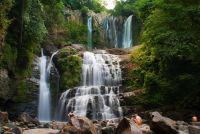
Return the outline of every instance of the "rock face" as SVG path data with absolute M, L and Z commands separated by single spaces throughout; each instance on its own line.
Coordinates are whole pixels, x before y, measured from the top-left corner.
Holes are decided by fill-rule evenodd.
M 4 104 L 7 100 L 11 99 L 11 98 L 13 94 L 13 92 L 10 87 L 9 82 L 10 84 L 10 79 L 8 75 L 8 71 L 4 69 L 0 69 L 0 106 L 3 105 L 4 105 Z
M 36 117 L 37 115 L 38 100 L 39 86 L 40 72 L 38 64 L 39 60 L 37 56 L 34 60 L 34 61 L 32 64 L 32 73 L 30 77 L 25 79 L 23 82 L 24 84 L 25 91 L 23 94 L 19 94 L 15 93 L 16 97 L 15 95 L 13 99 L 12 97 L 12 100 L 7 102 L 6 111 L 8 111 L 11 121 L 12 119 L 16 119 L 21 113 L 25 112 L 32 116 L 32 117 Z M 16 89 L 17 86 L 15 88 L 13 85 L 19 85 L 21 84 L 17 81 L 12 80 L 13 86 L 12 84 L 12 90 L 14 91 L 19 89 Z M 20 88 L 19 90 L 21 90 Z
M 177 123 L 173 120 L 169 118 L 163 116 L 158 112 L 152 112 L 151 115 L 151 125 L 152 131 L 153 129 L 156 133 L 161 134 L 178 134 L 178 132 L 176 128 L 175 129 L 176 124 Z

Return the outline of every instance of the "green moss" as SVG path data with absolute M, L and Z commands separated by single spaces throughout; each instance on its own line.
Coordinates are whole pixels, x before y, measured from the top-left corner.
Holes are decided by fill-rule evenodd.
M 26 81 L 24 80 L 20 80 L 16 82 L 13 82 L 16 84 L 14 84 L 16 87 L 15 86 L 16 90 L 16 94 L 13 99 L 14 101 L 19 102 L 26 102 L 27 100 L 27 88 Z
M 82 62 L 82 58 L 75 53 L 77 53 L 75 49 L 69 48 L 67 48 L 62 50 L 61 49 L 57 65 L 61 73 L 61 75 L 60 86 L 62 90 L 65 90 L 72 87 L 77 86 L 80 82 L 80 78 Z

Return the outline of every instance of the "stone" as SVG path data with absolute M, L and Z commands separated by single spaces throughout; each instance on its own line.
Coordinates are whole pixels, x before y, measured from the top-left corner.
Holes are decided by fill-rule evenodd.
M 0 105 L 4 105 L 7 100 L 11 99 L 14 93 L 14 90 L 10 88 L 10 87 L 9 85 L 11 80 L 10 79 L 8 75 L 8 71 L 5 69 L 0 69 L 0 98 L 1 102 L 0 100 Z
M 196 126 L 200 126 L 200 122 L 191 122 L 191 124 Z
M 138 127 L 142 130 L 143 134 L 152 134 L 153 133 L 150 128 L 150 126 L 146 124 L 142 124 L 142 125 Z
M 42 126 L 45 128 L 50 128 L 50 124 L 48 123 L 46 123 Z
M 30 128 L 35 128 L 36 126 L 37 125 L 31 123 L 27 125 L 29 129 Z
M 138 128 L 140 127 L 138 127 L 131 121 L 129 121 L 131 120 L 127 118 L 123 118 L 119 123 L 116 130 L 116 134 L 142 134 L 142 131 Z
M 59 132 L 59 130 L 47 129 L 43 128 L 41 129 L 34 129 L 26 130 L 22 133 L 25 134 L 58 134 Z
M 14 127 L 12 130 L 13 133 L 18 134 L 23 134 L 23 129 L 19 127 Z
M 107 49 L 106 51 L 111 54 L 118 55 L 127 55 L 129 53 L 124 49 L 117 48 L 113 48 L 111 49 Z
M 23 123 L 21 124 L 25 123 L 26 124 L 32 124 L 39 125 L 39 121 L 35 118 L 33 118 L 27 113 L 23 112 L 18 118 L 19 121 Z
M 87 117 L 79 116 L 74 116 L 70 117 L 70 118 L 72 125 L 78 129 L 79 129 L 85 133 L 86 132 L 89 134 L 89 133 L 93 134 L 97 134 L 95 127 L 91 120 L 90 121 Z
M 1 112 L 0 110 L 0 123 L 4 124 L 7 123 L 8 123 L 8 113 L 6 112 Z
M 82 134 L 81 130 L 76 128 L 76 127 L 69 125 L 68 125 L 64 126 L 64 127 L 60 132 L 59 134 Z
M 189 125 L 188 130 L 189 130 L 189 134 L 200 134 L 200 127 L 199 126 Z
M 162 134 L 178 134 L 178 130 L 174 127 L 176 127 L 176 122 L 173 120 L 169 118 L 163 116 L 158 112 L 152 112 L 151 114 L 150 112 L 151 120 L 151 129 L 157 133 Z
M 109 126 L 108 127 L 104 127 L 101 129 L 102 133 L 103 134 L 114 134 L 115 130 L 113 127 Z
M 78 51 L 85 51 L 86 49 L 84 45 L 82 44 L 72 44 L 72 47 Z
M 9 131 L 5 131 L 4 134 L 14 134 L 14 133 Z

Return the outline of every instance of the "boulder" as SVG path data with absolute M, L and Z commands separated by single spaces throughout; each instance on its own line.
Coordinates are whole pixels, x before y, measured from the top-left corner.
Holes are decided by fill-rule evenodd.
M 97 132 L 94 125 L 91 120 L 90 121 L 87 117 L 79 116 L 74 116 L 70 118 L 72 125 L 76 128 L 80 130 L 84 133 L 87 132 L 89 134 L 97 134 Z
M 178 130 L 174 127 L 176 127 L 176 122 L 173 120 L 169 118 L 163 116 L 158 112 L 152 112 L 151 114 L 150 112 L 151 120 L 151 129 L 155 131 L 156 133 L 163 134 L 178 134 Z
M 102 133 L 103 134 L 114 134 L 115 130 L 116 129 L 110 126 L 106 127 L 104 127 L 101 129 Z
M 14 127 L 12 130 L 13 133 L 18 134 L 23 134 L 23 129 L 20 127 Z
M 76 128 L 76 127 L 71 125 L 68 125 L 64 126 L 64 127 L 60 132 L 59 134 L 83 134 L 81 130 Z
M 32 124 L 39 125 L 39 121 L 38 120 L 33 118 L 28 114 L 24 112 L 18 117 L 18 119 L 19 121 L 24 123 L 27 124 Z
M 188 130 L 189 130 L 189 134 L 200 134 L 200 127 L 199 126 L 189 125 Z
M 6 112 L 1 112 L 0 110 L 0 123 L 2 123 L 3 124 L 8 122 L 8 113 Z
M 131 120 L 127 118 L 123 118 L 119 123 L 116 130 L 116 134 L 143 134 L 139 127 L 138 127 L 131 121 L 129 121 Z
M 138 127 L 142 130 L 143 134 L 152 134 L 153 133 L 150 128 L 150 126 L 146 124 L 142 124 L 142 125 Z

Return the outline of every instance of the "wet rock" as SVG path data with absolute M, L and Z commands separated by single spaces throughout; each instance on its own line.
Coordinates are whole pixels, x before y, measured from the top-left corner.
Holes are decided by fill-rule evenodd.
M 142 134 L 142 131 L 138 128 L 140 127 L 138 127 L 131 121 L 129 121 L 131 120 L 127 118 L 123 118 L 119 123 L 117 129 L 116 130 L 116 134 Z
M 152 131 L 153 129 L 156 133 L 163 134 L 178 134 L 178 132 L 176 128 L 175 129 L 176 125 L 176 122 L 173 120 L 169 118 L 163 116 L 158 112 L 153 112 L 149 115 L 151 115 L 151 125 Z
M 189 128 L 189 134 L 200 134 L 200 127 L 199 126 L 189 125 L 188 130 Z
M 0 123 L 4 124 L 8 122 L 8 113 L 6 112 L 1 112 L 0 110 Z

